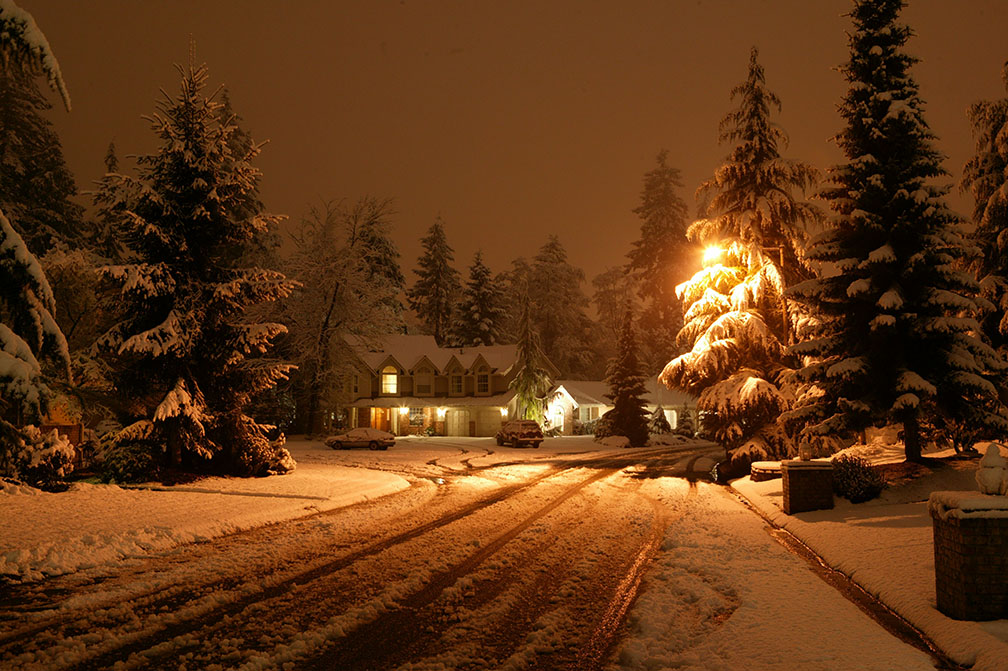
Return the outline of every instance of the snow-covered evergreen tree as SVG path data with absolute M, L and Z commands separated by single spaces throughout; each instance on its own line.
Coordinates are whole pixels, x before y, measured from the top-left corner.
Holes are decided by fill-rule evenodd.
M 1008 352 L 1008 97 L 992 101 L 980 101 L 971 106 L 968 113 L 976 140 L 976 154 L 965 164 L 962 185 L 974 198 L 973 218 L 975 226 L 973 238 L 981 252 L 973 261 L 973 267 L 984 297 L 992 303 L 995 309 L 986 311 L 982 320 L 984 336 L 1005 356 Z M 1008 62 L 1002 69 L 1003 81 L 1008 89 Z
M 720 256 L 708 259 L 706 267 L 676 289 L 687 309 L 678 344 L 689 351 L 668 363 L 659 378 L 663 383 L 698 396 L 698 409 L 706 413 L 703 433 L 723 445 L 733 460 L 785 457 L 793 447 L 777 421 L 780 412 L 789 408 L 792 363 L 784 355 L 784 348 L 801 313 L 782 296 L 790 282 L 810 276 L 801 252 L 806 223 L 817 218 L 817 211 L 800 197 L 813 184 L 816 173 L 811 167 L 782 158 L 779 149 L 786 144 L 786 134 L 770 120 L 771 109 L 781 107 L 778 97 L 766 88 L 764 71 L 752 49 L 746 80 L 731 91 L 738 104 L 721 122 L 720 141 L 736 143 L 725 162 L 699 190 L 704 217 L 693 224 L 688 234 L 697 242 L 720 247 Z
M 136 449 L 136 445 L 160 455 L 164 449 L 168 466 L 204 467 L 213 459 L 221 469 L 244 475 L 290 470 L 294 464 L 284 450 L 275 450 L 266 438 L 265 428 L 243 412 L 252 397 L 285 378 L 291 366 L 265 357 L 273 339 L 287 331 L 282 324 L 257 322 L 248 315 L 251 307 L 289 295 L 294 285 L 279 272 L 234 263 L 257 233 L 268 229 L 276 217 L 263 213 L 256 196 L 259 173 L 246 159 L 232 154 L 229 143 L 234 127 L 221 117 L 221 105 L 203 92 L 208 78 L 206 66 L 194 66 L 191 57 L 188 67 L 180 67 L 181 91 L 174 99 L 167 94 L 150 120 L 161 146 L 155 153 L 138 157 L 137 177 L 112 174 L 110 188 L 98 195 L 122 206 L 123 235 L 138 258 L 134 263 L 104 267 L 103 275 L 119 288 L 124 315 L 98 342 L 113 366 L 113 375 L 122 401 L 124 429 L 112 439 L 112 448 Z
M 669 355 L 676 352 L 676 335 L 682 326 L 683 307 L 675 294 L 674 287 L 689 278 L 695 257 L 694 249 L 687 239 L 688 217 L 687 205 L 678 194 L 683 185 L 679 170 L 668 165 L 668 151 L 663 149 L 657 156 L 657 167 L 645 174 L 640 205 L 632 211 L 641 219 L 640 238 L 634 242 L 628 257 L 627 269 L 636 285 L 638 294 L 643 302 L 639 327 L 642 337 L 642 363 L 648 371 L 655 372 L 668 360 Z
M 610 391 L 605 396 L 612 400 L 614 405 L 613 409 L 606 414 L 609 424 L 610 435 L 619 435 L 628 438 L 631 446 L 645 446 L 648 439 L 648 415 L 644 398 L 647 392 L 637 353 L 638 347 L 634 330 L 634 318 L 632 310 L 626 309 L 617 346 L 617 355 L 609 364 L 606 380 Z
M 37 472 L 39 462 L 52 463 L 51 475 L 59 477 L 65 474 L 69 457 L 65 441 L 56 436 L 44 437 L 30 426 L 23 430 L 15 424 L 38 420 L 45 410 L 51 393 L 43 378 L 41 360 L 48 356 L 59 365 L 68 380 L 70 363 L 66 340 L 54 319 L 55 303 L 52 291 L 38 260 L 0 209 L 0 474 L 34 478 L 49 476 Z M 69 111 L 70 99 L 57 62 L 44 36 L 28 13 L 9 0 L 0 0 L 0 73 L 5 79 L 15 73 L 22 75 L 44 73 L 53 89 L 59 93 Z M 35 463 L 35 475 L 25 471 Z
M 648 432 L 652 435 L 662 435 L 672 433 L 672 428 L 666 417 L 662 406 L 657 406 L 648 419 Z
M 538 334 L 531 318 L 531 302 L 527 294 L 523 301 L 524 306 L 519 320 L 517 349 L 516 374 L 509 384 L 509 388 L 516 393 L 517 419 L 533 419 L 541 424 L 544 418 L 545 404 L 545 397 L 551 385 L 549 373 L 543 366 L 542 361 L 543 354 L 540 347 Z
M 972 413 L 971 422 L 1001 433 L 1008 427 L 994 387 L 985 375 L 1003 367 L 995 352 L 978 338 L 978 283 L 960 268 L 972 251 L 963 236 L 962 224 L 943 201 L 947 189 L 933 183 L 944 174 L 933 134 L 923 118 L 923 103 L 909 68 L 917 61 L 904 50 L 912 30 L 899 22 L 903 0 L 857 0 L 851 14 L 855 28 L 849 37 L 850 59 L 841 70 L 850 85 L 839 110 L 847 124 L 836 140 L 848 162 L 830 170 L 830 187 L 823 192 L 835 214 L 827 230 L 812 241 L 808 256 L 839 271 L 795 286 L 792 295 L 810 306 L 819 320 L 793 351 L 810 359 L 800 376 L 814 385 L 786 420 L 805 427 L 810 437 L 824 437 L 890 423 L 902 424 L 906 459 L 920 459 L 922 442 L 922 415 Z
M 591 340 L 592 324 L 585 312 L 587 300 L 581 288 L 584 278 L 583 271 L 569 263 L 566 252 L 556 235 L 550 235 L 547 243 L 541 247 L 533 261 L 529 275 L 529 294 L 532 300 L 532 319 L 540 335 L 543 352 L 564 376 L 580 377 L 586 375 L 592 365 Z
M 316 435 L 323 430 L 323 410 L 337 410 L 342 398 L 341 382 L 354 372 L 349 366 L 354 357 L 350 347 L 356 343 L 377 344 L 380 338 L 401 326 L 397 297 L 402 288 L 402 276 L 398 269 L 398 253 L 389 237 L 391 209 L 389 201 L 364 197 L 349 207 L 331 202 L 312 208 L 292 237 L 295 247 L 286 267 L 287 274 L 302 285 L 284 303 L 283 318 L 291 333 L 285 344 L 299 367 L 295 377 L 299 414 L 305 423 L 299 429 Z
M 482 253 L 478 251 L 475 255 L 469 273 L 469 278 L 465 286 L 461 300 L 454 312 L 455 316 L 452 339 L 455 346 L 462 347 L 501 344 L 506 312 L 503 290 L 482 259 Z
M 77 194 L 76 184 L 65 162 L 60 141 L 45 113 L 51 106 L 37 86 L 34 73 L 14 68 L 0 70 L 0 206 L 33 253 L 40 257 L 57 245 L 76 247 L 83 235 L 83 209 L 71 199 Z
M 424 250 L 417 263 L 418 267 L 413 271 L 417 276 L 417 280 L 407 293 L 407 299 L 410 307 L 434 337 L 439 346 L 447 345 L 450 337 L 454 306 L 461 289 L 461 284 L 458 272 L 453 268 L 454 254 L 447 241 L 442 220 L 439 216 L 421 241 Z

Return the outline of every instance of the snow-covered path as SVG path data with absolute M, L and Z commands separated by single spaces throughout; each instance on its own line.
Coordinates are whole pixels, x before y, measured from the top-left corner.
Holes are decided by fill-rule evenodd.
M 770 538 L 759 519 L 722 488 L 668 476 L 698 463 L 693 456 L 665 448 L 633 450 L 506 451 L 470 442 L 418 460 L 405 449 L 397 453 L 317 453 L 316 459 L 409 474 L 412 486 L 386 498 L 236 533 L 109 569 L 83 571 L 42 582 L 14 587 L 0 608 L 0 667 L 16 669 L 154 668 L 187 669 L 603 669 L 742 669 L 932 668 L 928 657 L 892 638 Z

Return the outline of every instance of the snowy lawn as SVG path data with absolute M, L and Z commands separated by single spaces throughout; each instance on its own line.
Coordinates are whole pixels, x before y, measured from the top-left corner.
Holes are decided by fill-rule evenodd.
M 401 438 L 387 451 L 354 450 L 336 451 L 325 447 L 321 441 L 291 440 L 286 445 L 299 464 L 291 474 L 262 478 L 204 478 L 189 484 L 166 487 L 156 484 L 125 488 L 112 485 L 77 483 L 67 492 L 47 493 L 29 488 L 7 486 L 0 490 L 0 574 L 19 580 L 33 580 L 154 553 L 182 544 L 369 500 L 406 489 L 415 478 L 438 478 L 484 466 L 514 463 L 514 467 L 495 470 L 497 478 L 524 477 L 546 467 L 535 461 L 563 460 L 587 452 L 608 450 L 588 436 L 547 438 L 540 449 L 498 447 L 493 438 Z
M 837 496 L 834 509 L 787 515 L 782 512 L 782 481 L 778 479 L 754 483 L 747 477 L 733 482 L 733 487 L 775 524 L 789 531 L 822 557 L 827 564 L 847 575 L 919 629 L 954 661 L 981 671 L 1004 671 L 1008 666 L 1008 620 L 985 622 L 956 621 L 943 615 L 936 608 L 932 526 L 926 499 L 932 490 L 977 490 L 974 478 L 976 462 L 964 462 L 961 468 L 947 466 L 931 474 L 885 490 L 878 499 L 860 504 L 853 504 Z M 875 446 L 871 450 L 862 448 L 859 453 L 877 462 L 888 462 L 896 452 Z M 941 453 L 927 456 L 947 456 Z

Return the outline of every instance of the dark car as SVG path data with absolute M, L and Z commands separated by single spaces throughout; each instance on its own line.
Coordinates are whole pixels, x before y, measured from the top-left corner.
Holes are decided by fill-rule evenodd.
M 534 420 L 513 420 L 504 423 L 496 435 L 496 441 L 498 445 L 510 444 L 514 447 L 529 446 L 537 449 L 542 442 L 544 437 L 539 425 Z
M 357 427 L 343 434 L 332 435 L 325 439 L 325 444 L 333 449 L 346 449 L 354 447 L 367 447 L 373 450 L 385 450 L 394 445 L 395 441 L 393 434 L 378 429 L 367 427 Z

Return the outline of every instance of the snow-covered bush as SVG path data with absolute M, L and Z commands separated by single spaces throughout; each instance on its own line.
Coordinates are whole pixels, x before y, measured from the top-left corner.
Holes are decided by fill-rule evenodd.
M 833 484 L 835 493 L 849 500 L 853 503 L 860 503 L 876 498 L 886 486 L 885 480 L 878 471 L 866 460 L 856 456 L 840 455 L 832 460 L 833 466 Z
M 146 482 L 157 479 L 160 473 L 161 450 L 155 449 L 147 439 L 150 434 L 150 422 L 139 422 L 124 429 L 110 432 L 103 437 L 99 457 L 99 476 L 103 482 L 122 483 Z
M 0 474 L 7 476 L 44 489 L 52 488 L 60 483 L 73 469 L 75 449 L 65 435 L 60 435 L 55 428 L 44 435 L 39 428 L 33 425 L 29 425 L 23 428 L 21 437 L 6 456 L 5 462 L 0 467 Z
M 688 437 L 693 437 L 696 433 L 696 429 L 694 424 L 693 415 L 689 409 L 684 407 L 680 413 L 675 431 L 676 434 Z
M 667 434 L 672 432 L 672 428 L 667 419 L 661 406 L 657 406 L 650 418 L 648 424 L 648 430 L 650 435 L 658 435 Z

